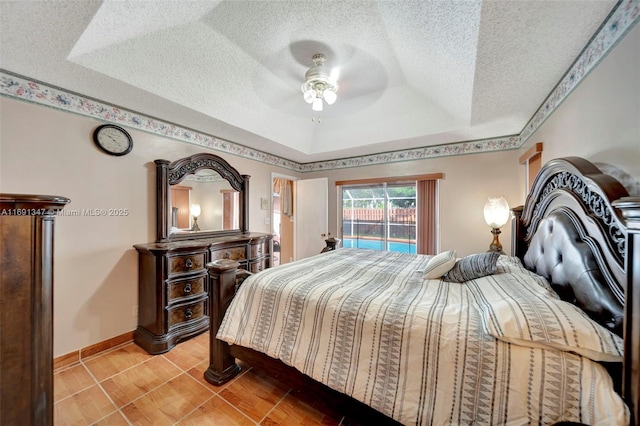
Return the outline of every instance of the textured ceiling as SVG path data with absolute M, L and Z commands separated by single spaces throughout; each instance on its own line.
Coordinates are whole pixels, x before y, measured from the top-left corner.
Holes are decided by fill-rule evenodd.
M 580 1 L 280 1 L 9 1 L 1 0 L 0 68 L 281 157 L 301 163 L 518 134 L 562 77 L 616 4 L 616 0 Z M 325 53 L 328 67 L 340 69 L 338 100 L 318 115 L 303 100 L 300 85 L 315 53 Z

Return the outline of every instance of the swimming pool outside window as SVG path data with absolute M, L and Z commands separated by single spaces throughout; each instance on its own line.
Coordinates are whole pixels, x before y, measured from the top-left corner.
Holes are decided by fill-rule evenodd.
M 347 185 L 342 186 L 342 247 L 354 247 L 411 253 L 416 253 L 416 237 L 417 233 L 416 214 L 416 182 L 384 182 L 380 183 Z

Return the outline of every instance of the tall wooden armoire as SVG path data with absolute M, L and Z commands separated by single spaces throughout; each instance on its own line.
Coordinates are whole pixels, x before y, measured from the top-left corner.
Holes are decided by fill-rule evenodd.
M 4 426 L 23 425 L 53 425 L 53 251 L 54 224 L 56 216 L 70 200 L 66 198 L 53 196 L 14 194 L 0 194 L 0 424 Z

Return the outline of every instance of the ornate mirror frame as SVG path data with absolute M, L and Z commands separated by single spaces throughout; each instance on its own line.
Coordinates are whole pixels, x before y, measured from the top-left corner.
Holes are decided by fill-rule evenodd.
M 157 224 L 156 242 L 163 242 L 192 239 L 207 238 L 218 236 L 226 236 L 246 233 L 248 229 L 249 195 L 249 175 L 242 175 L 226 161 L 217 155 L 206 153 L 200 153 L 171 162 L 161 159 L 155 160 L 157 177 L 157 194 L 156 198 Z M 188 175 L 204 169 L 214 170 L 224 179 L 228 181 L 233 189 L 239 192 L 239 229 L 170 234 L 170 187 L 179 183 Z

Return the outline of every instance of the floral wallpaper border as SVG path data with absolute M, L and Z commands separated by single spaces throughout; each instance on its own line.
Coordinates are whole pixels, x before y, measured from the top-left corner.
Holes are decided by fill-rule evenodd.
M 546 119 L 578 85 L 588 74 L 593 69 L 604 59 L 607 54 L 639 20 L 640 14 L 640 0 L 623 0 L 618 4 L 616 9 L 611 13 L 608 19 L 601 27 L 599 31 L 592 39 L 568 71 L 520 133 L 521 142 L 523 145 L 535 131 Z
M 299 172 L 308 172 L 346 168 L 440 157 L 515 149 L 520 148 L 535 131 L 581 81 L 606 55 L 617 42 L 637 23 L 640 13 L 640 0 L 623 0 L 618 5 L 569 70 L 520 133 L 516 135 L 472 141 L 468 141 L 327 161 L 302 164 L 237 144 L 119 107 L 95 100 L 38 82 L 32 81 L 28 78 L 0 70 L 0 95 L 18 99 L 78 114 L 129 127 L 178 140 Z

